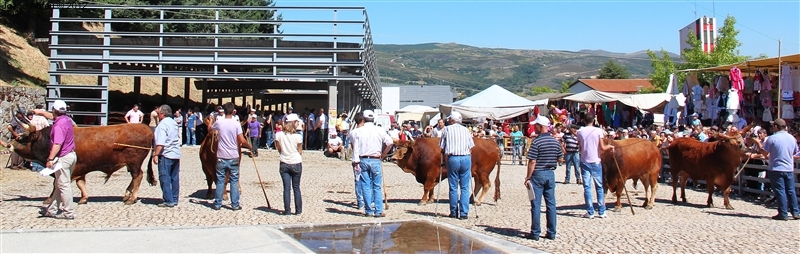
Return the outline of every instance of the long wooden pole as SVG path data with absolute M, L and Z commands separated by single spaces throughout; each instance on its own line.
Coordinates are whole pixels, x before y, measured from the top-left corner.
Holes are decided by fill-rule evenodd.
M 778 43 L 779 44 L 778 51 L 778 89 L 779 95 L 782 90 L 783 82 L 783 80 L 781 80 L 781 58 L 781 41 L 779 38 Z M 777 115 L 777 119 L 781 119 L 782 111 L 783 98 L 780 95 L 778 102 Z
M 257 174 L 259 181 L 259 185 L 261 186 L 265 199 L 266 200 L 268 209 L 272 209 L 265 190 L 264 184 L 261 177 L 258 169 L 257 164 L 254 157 L 251 157 L 255 167 L 255 170 Z
M 620 168 L 617 160 L 616 151 L 614 151 L 613 155 L 614 161 L 616 165 L 618 176 L 619 177 L 621 182 L 620 181 L 621 186 L 624 190 L 627 199 L 629 204 L 630 209 L 633 215 L 635 215 L 635 212 L 628 193 L 627 189 L 625 185 L 625 179 L 622 177 Z

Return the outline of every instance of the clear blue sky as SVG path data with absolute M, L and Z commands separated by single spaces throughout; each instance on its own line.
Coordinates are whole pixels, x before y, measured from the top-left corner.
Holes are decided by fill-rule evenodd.
M 740 54 L 755 56 L 763 54 L 773 57 L 778 55 L 778 39 L 782 40 L 782 55 L 800 53 L 800 0 L 734 1 L 690 1 L 686 0 L 638 1 L 553 1 L 531 0 L 507 1 L 381 1 L 331 1 L 275 0 L 277 6 L 365 6 L 369 16 L 374 42 L 378 44 L 412 44 L 436 42 L 443 43 L 452 42 L 474 46 L 524 49 L 577 51 L 583 49 L 601 49 L 609 51 L 627 53 L 648 49 L 658 50 L 662 48 L 674 53 L 679 53 L 679 30 L 703 15 L 717 17 L 718 26 L 722 26 L 725 16 L 730 15 L 737 19 L 736 27 L 740 32 L 737 37 L 741 43 Z M 324 19 L 332 17 L 332 13 L 326 12 L 311 16 L 284 11 L 284 19 Z M 359 18 L 341 11 L 337 19 Z M 282 28 L 288 33 L 301 28 L 286 25 Z M 338 32 L 357 32 L 358 28 L 348 29 L 340 26 Z

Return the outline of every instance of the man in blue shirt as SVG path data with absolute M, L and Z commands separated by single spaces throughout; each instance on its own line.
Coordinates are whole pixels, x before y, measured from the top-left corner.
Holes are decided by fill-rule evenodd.
M 798 201 L 795 190 L 794 161 L 794 155 L 798 153 L 797 140 L 790 134 L 786 130 L 786 122 L 782 119 L 778 119 L 770 123 L 774 133 L 763 144 L 757 139 L 754 140 L 761 154 L 769 158 L 769 168 L 766 174 L 770 180 L 778 207 L 778 214 L 772 217 L 772 219 L 779 220 L 800 219 L 800 208 L 798 208 Z M 792 217 L 788 216 L 791 211 Z
M 160 187 L 162 188 L 164 203 L 157 205 L 160 207 L 173 207 L 178 204 L 179 190 L 179 170 L 181 153 L 180 148 L 181 143 L 178 128 L 178 124 L 170 117 L 171 113 L 171 107 L 165 104 L 156 109 L 158 120 L 158 124 L 154 131 L 155 137 L 155 146 L 153 159 L 153 163 L 158 165 Z

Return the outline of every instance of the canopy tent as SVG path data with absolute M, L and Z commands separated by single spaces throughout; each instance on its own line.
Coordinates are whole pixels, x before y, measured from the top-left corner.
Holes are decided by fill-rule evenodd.
M 397 122 L 403 122 L 407 120 L 420 121 L 424 122 L 430 119 L 434 116 L 439 113 L 438 110 L 432 107 L 420 105 L 410 105 L 395 111 Z
M 451 104 L 440 104 L 439 109 L 443 116 L 447 116 L 454 110 L 462 114 L 462 118 L 473 120 L 481 119 L 492 120 L 502 120 L 512 118 L 528 112 L 536 105 L 546 105 L 548 101 L 547 99 L 540 100 L 535 102 L 524 98 L 510 92 L 497 85 L 492 86 L 470 97 L 455 102 Z
M 584 103 L 599 103 L 617 101 L 624 98 L 630 98 L 631 94 L 612 93 L 604 92 L 593 90 L 582 92 L 562 98 L 566 100 Z
M 565 97 L 564 100 L 567 100 L 584 103 L 599 103 L 617 101 L 631 107 L 655 113 L 662 113 L 673 97 L 670 93 L 639 94 L 628 94 L 610 93 L 593 90 L 589 90 L 584 92 Z M 680 107 L 684 106 L 685 97 L 681 94 L 674 95 L 676 102 Z
M 731 68 L 736 67 L 743 70 L 758 68 L 767 68 L 771 70 L 778 68 L 781 63 L 800 63 L 800 54 L 794 54 L 780 57 L 780 63 L 778 57 L 759 59 L 750 60 L 734 64 L 724 65 L 706 68 L 698 69 L 693 69 L 679 70 L 679 72 L 704 71 L 710 72 L 717 71 L 730 71 Z

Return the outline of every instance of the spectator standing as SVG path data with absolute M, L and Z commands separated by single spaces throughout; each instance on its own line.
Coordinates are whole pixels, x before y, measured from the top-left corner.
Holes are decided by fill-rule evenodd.
M 67 115 L 67 106 L 65 102 L 61 100 L 56 100 L 53 105 L 53 112 L 54 120 L 50 134 L 50 150 L 45 167 L 57 170 L 54 173 L 54 191 L 51 198 L 54 201 L 39 213 L 44 217 L 72 220 L 74 219 L 74 207 L 72 203 L 73 198 L 71 188 L 71 175 L 73 167 L 77 161 L 77 157 L 74 151 L 75 147 L 74 132 L 72 121 Z M 60 163 L 60 167 L 55 166 L 56 163 Z
M 575 173 L 576 183 L 578 184 L 582 184 L 582 178 L 580 172 L 580 163 L 579 144 L 578 139 L 576 134 L 579 128 L 578 125 L 571 124 L 565 132 L 563 136 L 563 146 L 565 154 L 566 168 L 566 177 L 564 183 L 569 185 L 571 176 L 571 167 Z
M 309 150 L 314 150 L 315 147 L 316 149 L 317 144 L 317 140 L 318 136 L 316 134 L 318 130 L 316 125 L 317 121 L 316 122 L 316 117 L 313 112 L 312 110 L 308 115 L 306 121 L 306 127 L 308 128 L 305 128 L 308 139 L 308 143 L 306 148 Z
M 133 123 L 137 124 L 142 122 L 144 116 L 143 112 L 140 111 L 139 108 L 138 104 L 134 104 L 131 110 L 128 111 L 124 117 L 127 123 Z
M 158 124 L 158 112 L 159 107 L 155 107 L 150 113 L 150 117 L 149 126 L 153 132 L 155 129 Z
M 153 163 L 158 165 L 160 185 L 164 202 L 158 205 L 158 207 L 173 207 L 178 204 L 180 184 L 179 180 L 180 162 L 181 151 L 180 150 L 181 143 L 180 139 L 179 124 L 169 116 L 172 111 L 169 105 L 162 105 L 157 110 L 158 124 L 154 132 L 155 146 L 152 157 Z M 179 117 L 179 111 L 176 111 L 174 116 Z
M 262 129 L 262 124 L 257 121 L 257 116 L 250 116 L 250 119 L 247 124 L 247 130 L 245 134 L 249 139 L 250 144 L 252 148 L 251 151 L 251 157 L 253 156 L 258 157 L 258 150 L 260 138 L 260 134 Z
M 280 214 L 285 215 L 291 214 L 290 204 L 291 204 L 291 192 L 293 193 L 295 202 L 295 215 L 302 215 L 302 197 L 300 187 L 300 183 L 302 172 L 302 136 L 296 133 L 295 127 L 299 120 L 297 114 L 291 114 L 286 117 L 287 121 L 284 125 L 282 131 L 277 133 L 275 137 L 276 148 L 280 155 L 279 171 L 283 185 L 283 195 L 284 211 Z
M 178 133 L 178 138 L 179 146 L 183 146 L 183 142 L 181 142 L 183 138 L 183 130 L 185 126 L 185 122 L 184 115 L 182 111 L 182 109 L 178 108 L 174 113 L 173 119 L 178 128 L 177 127 Z
M 326 150 L 327 146 L 329 123 L 328 115 L 325 113 L 324 108 L 319 108 L 319 114 L 317 118 L 317 133 L 319 145 L 320 150 Z
M 375 113 L 371 110 L 366 110 L 362 113 L 365 120 L 364 126 L 353 131 L 353 161 L 356 165 L 356 170 L 360 172 L 360 180 L 362 187 L 366 210 L 366 216 L 385 217 L 384 209 L 382 183 L 383 179 L 382 174 L 382 160 L 390 150 L 393 143 L 392 140 L 384 129 L 375 125 L 374 122 Z
M 461 124 L 462 116 L 459 112 L 453 111 L 449 117 L 450 125 L 446 127 L 442 130 L 442 136 L 439 145 L 442 148 L 443 156 L 446 160 L 448 172 L 450 211 L 449 217 L 464 220 L 468 218 L 469 207 L 471 168 L 471 148 L 474 147 L 474 142 L 471 134 L 469 130 Z
M 196 127 L 198 120 L 198 116 L 192 109 L 188 109 L 187 113 L 186 128 L 186 133 L 187 139 L 185 143 L 188 146 L 195 146 L 196 144 Z
M 360 169 L 357 163 L 353 162 L 354 178 L 354 182 L 356 197 L 357 202 L 356 203 L 355 208 L 360 209 L 364 207 L 364 201 L 363 190 L 362 185 L 360 180 L 361 174 Z M 355 128 L 346 139 L 350 147 L 351 151 L 354 151 L 353 141 L 353 136 L 352 136 L 356 129 L 363 127 L 365 123 L 365 120 L 362 114 L 356 114 L 353 119 L 356 126 Z
M 523 138 L 523 134 L 519 129 L 517 126 L 513 126 L 512 129 L 510 136 L 511 137 L 513 146 L 512 147 L 512 165 L 516 164 L 517 159 L 519 159 L 519 165 L 523 165 L 522 160 Z
M 11 121 L 7 126 L 8 131 L 11 133 L 13 139 L 20 139 L 20 133 L 24 133 L 25 129 L 20 121 L 26 117 L 27 112 L 24 107 L 19 107 L 16 113 Z M 15 152 L 10 153 L 11 164 L 10 167 L 12 169 L 23 169 L 25 164 L 25 160 Z
M 432 137 L 442 138 L 442 132 L 445 126 L 445 123 L 443 119 L 439 119 L 437 122 L 437 124 L 432 130 Z
M 530 239 L 539 240 L 541 232 L 540 211 L 543 196 L 546 206 L 547 231 L 544 237 L 551 240 L 555 240 L 557 221 L 555 191 L 555 170 L 559 162 L 562 162 L 564 158 L 563 150 L 559 143 L 546 129 L 550 122 L 548 118 L 540 115 L 534 121 L 534 128 L 536 133 L 540 133 L 532 142 L 527 155 L 528 162 L 526 178 L 524 184 L 526 188 L 534 190 L 534 198 L 531 202 L 532 222 Z
M 241 156 L 240 152 L 240 147 L 245 147 L 252 150 L 252 147 L 244 137 L 240 123 L 233 117 L 234 107 L 233 103 L 227 102 L 223 107 L 224 117 L 215 122 L 212 126 L 212 130 L 218 131 L 219 140 L 216 154 L 218 159 L 216 166 L 216 186 L 225 186 L 225 179 L 226 173 L 230 173 L 230 188 L 231 210 L 242 210 L 239 202 L 240 194 L 238 185 L 240 173 L 239 171 Z M 222 198 L 225 188 L 218 187 L 215 191 L 215 200 L 212 208 L 215 210 L 220 210 L 222 205 Z
M 270 112 L 270 114 L 264 119 L 263 132 L 265 134 L 266 140 L 265 145 L 266 149 L 270 150 L 274 142 L 275 133 L 274 130 L 274 116 L 272 112 Z M 264 114 L 262 111 L 262 115 Z
M 504 155 L 505 151 L 505 138 L 507 134 L 499 129 L 496 125 L 491 126 L 495 131 L 495 138 L 500 150 L 501 160 Z
M 798 208 L 798 201 L 795 188 L 794 157 L 799 152 L 796 138 L 786 131 L 786 122 L 782 119 L 778 119 L 770 123 L 774 133 L 762 144 L 759 140 L 755 139 L 757 147 L 759 148 L 761 154 L 769 158 L 769 168 L 767 172 L 777 204 L 778 214 L 772 217 L 772 219 L 779 220 L 800 219 L 800 208 Z M 788 216 L 791 212 L 791 217 Z
M 587 212 L 582 217 L 592 219 L 595 217 L 595 209 L 592 200 L 592 184 L 594 184 L 594 188 L 596 192 L 598 205 L 599 218 L 607 218 L 606 210 L 603 186 L 603 182 L 601 161 L 599 155 L 601 151 L 609 150 L 614 151 L 614 147 L 605 143 L 605 139 L 603 139 L 603 130 L 594 126 L 595 118 L 594 114 L 588 113 L 585 118 L 586 126 L 577 131 L 577 136 L 580 147 L 581 176 L 584 189 L 584 196 Z

